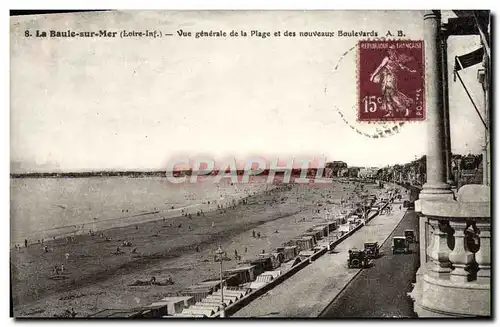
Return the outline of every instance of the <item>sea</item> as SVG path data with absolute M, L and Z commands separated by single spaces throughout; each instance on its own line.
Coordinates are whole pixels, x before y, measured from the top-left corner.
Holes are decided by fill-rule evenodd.
M 214 184 L 214 177 L 208 176 L 196 183 L 172 184 L 164 177 L 99 177 L 65 178 L 10 178 L 10 224 L 11 246 L 16 244 L 23 245 L 26 238 L 30 243 L 73 235 L 85 234 L 91 230 L 96 231 L 154 220 L 181 216 L 183 211 L 194 214 L 200 210 L 207 212 L 216 209 L 218 204 L 230 204 L 251 194 L 256 194 L 274 187 L 256 176 L 248 184 L 232 183 L 230 179 L 224 179 Z

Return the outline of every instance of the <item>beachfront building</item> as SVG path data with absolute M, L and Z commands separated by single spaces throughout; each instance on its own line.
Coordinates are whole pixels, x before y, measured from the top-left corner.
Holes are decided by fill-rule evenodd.
M 338 172 L 338 177 L 348 177 L 349 170 L 346 166 L 345 168 L 341 168 Z
M 440 11 L 432 10 L 424 14 L 427 103 L 427 138 L 428 142 L 426 171 L 427 179 L 415 204 L 415 209 L 419 214 L 420 266 L 416 274 L 416 282 L 410 295 L 414 302 L 414 310 L 419 317 L 474 317 L 491 315 L 491 223 L 489 163 L 490 154 L 488 113 L 490 109 L 488 98 L 490 68 L 489 25 L 489 11 L 455 11 L 458 17 L 449 19 L 443 24 Z M 477 59 L 483 60 L 478 73 L 479 80 L 485 91 L 485 145 L 483 155 L 484 172 L 482 185 L 470 184 L 460 187 L 457 191 L 452 190 L 450 183 L 451 161 L 448 102 L 447 43 L 448 38 L 463 34 L 476 35 L 480 38 L 482 46 L 479 51 L 455 58 L 460 70 L 480 64 Z
M 358 178 L 359 176 L 359 174 L 360 168 L 356 167 L 349 167 L 348 170 L 348 177 L 354 178 Z
M 376 173 L 377 175 L 378 168 L 372 167 L 363 167 L 359 169 L 359 173 L 358 174 L 360 178 L 376 178 Z
M 334 161 L 332 162 L 328 162 L 325 166 L 328 176 L 333 177 L 341 177 L 340 172 L 343 169 L 348 167 L 346 162 L 340 161 Z

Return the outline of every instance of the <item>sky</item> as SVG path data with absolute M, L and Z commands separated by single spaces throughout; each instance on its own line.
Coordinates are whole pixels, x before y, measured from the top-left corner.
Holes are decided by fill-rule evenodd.
M 328 161 L 341 160 L 352 166 L 379 166 L 408 162 L 426 153 L 426 122 L 406 123 L 398 134 L 382 139 L 371 139 L 357 134 L 342 120 L 335 108 L 339 109 L 356 128 L 367 133 L 374 133 L 377 125 L 357 122 L 355 109 L 357 86 L 355 50 L 344 56 L 336 72 L 334 68 L 345 52 L 357 44 L 361 37 L 283 37 L 284 31 L 376 31 L 381 37 L 389 30 L 404 30 L 408 39 L 423 40 L 423 11 L 325 11 L 213 12 L 124 11 L 101 13 L 81 13 L 20 17 L 11 17 L 11 161 L 17 171 L 65 171 L 130 169 L 164 169 L 168 160 L 177 157 L 207 156 L 215 159 L 233 157 L 242 160 L 251 156 L 272 157 L 326 157 Z M 453 37 L 449 41 L 450 109 L 453 153 L 480 153 L 485 131 L 458 80 L 453 82 L 453 57 L 479 48 L 479 36 Z M 112 31 L 155 30 L 174 35 L 161 38 L 45 38 L 24 36 L 26 31 L 97 31 L 101 29 Z M 194 33 L 203 30 L 282 32 L 282 37 L 184 38 L 177 35 L 180 29 Z M 482 91 L 476 79 L 478 65 L 467 69 L 461 75 L 483 112 Z

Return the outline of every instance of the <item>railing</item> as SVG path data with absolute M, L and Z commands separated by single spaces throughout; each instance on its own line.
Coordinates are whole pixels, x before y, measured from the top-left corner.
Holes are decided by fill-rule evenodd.
M 435 201 L 420 201 L 420 245 L 421 263 L 414 289 L 410 294 L 415 304 L 415 312 L 422 317 L 464 317 L 491 316 L 491 232 L 489 203 L 485 202 Z

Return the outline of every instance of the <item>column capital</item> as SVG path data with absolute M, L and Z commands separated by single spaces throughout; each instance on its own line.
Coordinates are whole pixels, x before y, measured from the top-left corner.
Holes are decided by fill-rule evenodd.
M 440 19 L 441 17 L 441 11 L 439 10 L 426 10 L 424 13 L 424 20 L 433 19 Z

